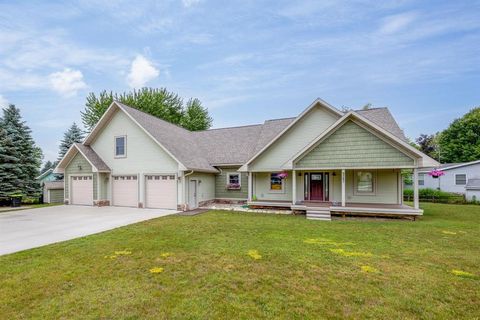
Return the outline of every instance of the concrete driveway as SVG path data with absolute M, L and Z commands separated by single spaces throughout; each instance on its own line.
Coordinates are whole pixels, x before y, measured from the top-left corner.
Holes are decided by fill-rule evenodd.
M 173 210 L 128 208 L 122 207 L 99 207 L 77 206 L 72 205 L 66 206 L 57 206 L 0 213 L 0 255 L 6 254 L 80 237 L 97 233 L 138 222 L 173 214 L 177 212 Z

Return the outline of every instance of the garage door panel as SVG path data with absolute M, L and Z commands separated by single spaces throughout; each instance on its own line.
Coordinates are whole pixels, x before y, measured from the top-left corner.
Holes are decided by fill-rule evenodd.
M 92 176 L 71 176 L 71 203 L 75 205 L 93 205 L 93 181 Z
M 146 202 L 146 207 L 151 208 L 173 209 L 177 210 L 177 186 L 176 179 L 175 175 L 146 175 L 146 197 L 145 195 Z
M 138 207 L 138 179 L 136 175 L 123 175 L 121 176 L 114 176 L 112 190 L 113 188 L 113 205 L 115 206 Z

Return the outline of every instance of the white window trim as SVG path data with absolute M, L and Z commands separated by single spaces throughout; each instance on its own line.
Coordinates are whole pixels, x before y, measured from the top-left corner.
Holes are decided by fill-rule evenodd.
M 114 158 L 126 158 L 127 156 L 127 135 L 119 135 L 114 137 Z M 118 155 L 116 154 L 117 150 L 116 146 L 117 138 L 124 138 L 124 154 L 122 155 Z
M 454 175 L 455 183 L 456 186 L 465 186 L 467 184 L 468 180 L 467 174 L 465 173 L 458 173 Z M 465 184 L 458 184 L 457 181 L 457 176 L 460 175 L 464 175 L 465 177 Z
M 361 196 L 365 195 L 367 196 L 376 195 L 377 185 L 377 171 L 375 170 L 354 170 L 354 195 L 358 195 Z M 358 183 L 357 178 L 357 173 L 359 172 L 371 172 L 372 174 L 372 181 L 373 185 L 372 187 L 373 191 L 371 192 L 364 192 L 358 191 L 357 184 Z
M 226 184 L 227 186 L 230 182 L 230 176 L 233 175 L 238 175 L 239 179 L 239 184 L 241 188 L 242 183 L 241 185 L 241 173 L 235 172 L 227 172 L 226 175 Z
M 425 174 L 423 173 L 419 173 L 418 176 L 418 183 L 420 186 L 424 186 L 425 184 Z M 423 183 L 420 183 L 421 182 Z
M 282 179 L 281 180 L 282 184 L 281 185 L 281 190 L 275 190 L 271 189 L 271 175 L 274 174 L 279 174 L 282 172 L 270 172 L 268 176 L 268 181 L 269 187 L 268 185 L 269 191 L 269 193 L 278 193 L 282 194 L 285 193 L 286 189 L 285 188 L 285 182 L 286 178 Z

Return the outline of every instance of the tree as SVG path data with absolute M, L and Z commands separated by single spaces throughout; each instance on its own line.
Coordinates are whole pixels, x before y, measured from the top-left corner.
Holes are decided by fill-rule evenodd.
M 68 130 L 64 133 L 64 137 L 61 141 L 59 149 L 58 161 L 60 161 L 64 156 L 71 146 L 75 143 L 81 143 L 84 139 L 84 133 L 76 123 L 74 122 Z
M 476 107 L 471 110 L 461 118 L 454 120 L 447 129 L 442 132 L 439 137 L 439 144 L 442 162 L 448 163 L 473 161 L 480 159 L 480 107 Z
M 437 151 L 437 142 L 436 135 L 421 134 L 416 140 L 417 145 L 418 144 L 420 151 L 435 159 L 438 154 Z
M 362 108 L 362 110 L 368 110 L 372 108 L 373 106 L 373 104 L 372 103 L 369 103 L 365 104 Z
M 19 109 L 10 104 L 7 108 L 3 109 L 3 116 L 0 120 L 0 126 L 4 131 L 4 159 L 10 159 L 10 167 L 16 168 L 8 168 L 6 172 L 7 177 L 14 172 L 16 175 L 13 187 L 15 193 L 20 192 L 26 196 L 38 196 L 40 189 L 38 184 L 35 180 L 39 173 L 39 169 L 41 164 L 42 154 L 41 150 L 36 146 L 31 134 L 31 130 L 22 119 Z M 11 181 L 12 177 L 8 177 L 5 181 Z M 13 143 L 13 148 L 9 145 Z
M 204 130 L 210 128 L 212 121 L 207 109 L 202 107 L 199 99 L 190 99 L 185 106 L 182 98 L 164 88 L 144 88 L 128 92 L 118 93 L 103 91 L 97 96 L 93 93 L 89 94 L 86 99 L 85 110 L 81 113 L 82 117 L 82 121 L 87 130 L 91 131 L 95 125 L 113 101 L 115 100 L 167 121 L 184 127 L 191 130 Z
M 183 118 L 181 121 L 181 126 L 189 130 L 194 131 L 204 130 L 210 128 L 212 124 L 212 119 L 209 115 L 207 109 L 203 108 L 199 99 L 190 99 L 187 103 Z
M 54 169 L 56 165 L 56 163 L 49 161 L 47 161 L 44 165 L 42 169 L 40 170 L 40 174 L 42 174 L 49 170 L 50 169 Z
M 7 135 L 7 131 L 4 129 L 3 124 L 0 123 L 0 198 L 7 198 L 14 194 L 21 193 L 20 185 L 21 185 L 20 177 L 22 174 L 19 163 L 20 163 L 19 155 L 11 138 Z

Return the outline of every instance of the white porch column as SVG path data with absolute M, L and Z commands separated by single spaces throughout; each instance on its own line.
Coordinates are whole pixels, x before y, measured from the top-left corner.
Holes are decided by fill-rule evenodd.
M 346 180 L 345 169 L 342 169 L 341 174 L 341 187 L 342 203 L 342 207 L 345 207 L 346 205 L 346 189 L 345 184 L 346 186 Z
M 252 172 L 248 172 L 248 202 L 252 201 L 253 187 L 253 176 Z
M 419 209 L 419 193 L 418 174 L 418 170 L 419 169 L 415 168 L 413 170 L 413 177 L 414 195 L 414 207 L 415 209 Z
M 296 176 L 296 172 L 294 169 L 292 172 L 292 178 L 293 176 L 292 183 L 292 204 L 295 205 L 296 203 L 297 197 L 297 193 Z

